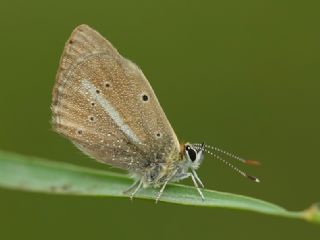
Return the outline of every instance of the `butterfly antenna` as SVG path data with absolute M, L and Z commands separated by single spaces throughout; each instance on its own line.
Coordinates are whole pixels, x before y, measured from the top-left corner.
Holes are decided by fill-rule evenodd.
M 245 164 L 250 165 L 256 166 L 260 165 L 260 162 L 255 160 L 247 160 L 237 156 L 231 153 L 221 149 L 220 148 L 208 145 L 204 145 L 206 149 L 207 148 L 211 149 L 217 152 L 219 152 L 229 157 L 237 160 Z M 201 146 L 201 144 L 196 144 L 196 146 Z
M 204 146 L 207 147 L 207 145 L 201 144 L 193 144 L 193 146 L 194 146 L 199 150 L 201 149 L 207 153 L 208 153 L 215 158 L 219 160 L 225 164 L 230 167 L 234 170 L 239 173 L 243 176 L 255 182 L 259 182 L 261 181 L 257 178 L 246 173 L 230 163 L 218 155 L 205 148 L 204 147 Z M 236 159 L 242 162 L 246 163 L 244 159 L 237 157 Z M 209 146 L 209 148 L 216 150 L 217 148 Z M 231 156 L 230 155 L 234 156 L 233 154 L 229 154 L 228 152 L 227 156 Z M 223 151 L 222 153 L 226 152 L 222 150 Z M 242 160 L 239 160 L 240 159 Z
M 204 151 L 211 155 L 215 158 L 221 161 L 225 164 L 230 167 L 237 172 L 243 176 L 253 181 L 258 183 L 259 182 L 261 181 L 256 177 L 249 175 L 236 167 L 229 162 L 224 159 L 218 155 L 206 149 L 204 149 Z

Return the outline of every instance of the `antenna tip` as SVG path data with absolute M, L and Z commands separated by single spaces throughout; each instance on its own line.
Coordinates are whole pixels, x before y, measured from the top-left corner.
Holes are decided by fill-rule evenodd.
M 250 175 L 246 175 L 247 178 L 255 182 L 259 183 L 261 181 L 259 179 L 255 177 Z
M 245 162 L 244 163 L 248 165 L 258 166 L 262 164 L 258 161 L 254 160 L 245 160 Z

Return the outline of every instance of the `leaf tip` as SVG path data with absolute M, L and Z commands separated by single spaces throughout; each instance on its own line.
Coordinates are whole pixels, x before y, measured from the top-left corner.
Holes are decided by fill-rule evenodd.
M 320 223 L 320 203 L 314 203 L 308 208 L 302 212 L 304 220 L 305 219 L 311 222 Z

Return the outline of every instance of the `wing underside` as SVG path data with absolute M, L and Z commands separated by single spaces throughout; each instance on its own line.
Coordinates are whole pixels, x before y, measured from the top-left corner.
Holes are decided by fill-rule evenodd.
M 101 162 L 107 163 L 120 168 L 139 171 L 142 167 L 155 161 L 165 161 L 167 155 L 173 152 L 179 152 L 179 146 L 176 136 L 161 107 L 151 87 L 140 69 L 132 62 L 123 58 L 111 44 L 98 33 L 84 24 L 75 29 L 67 43 L 60 61 L 60 66 L 57 74 L 55 86 L 53 92 L 52 110 L 53 114 L 52 120 L 54 129 L 74 142 L 85 153 Z

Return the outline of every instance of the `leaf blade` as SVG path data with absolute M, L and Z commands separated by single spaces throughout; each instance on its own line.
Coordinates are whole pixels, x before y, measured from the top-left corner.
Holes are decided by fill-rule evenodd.
M 126 197 L 129 197 L 123 193 L 123 190 L 127 189 L 133 180 L 124 175 L 111 172 L 90 169 L 69 164 L 50 161 L 3 151 L 0 151 L 0 187 L 9 189 L 36 192 L 40 192 L 50 194 L 59 194 L 85 196 Z M 194 187 L 177 184 L 169 184 L 160 201 L 178 204 L 207 207 L 216 207 L 246 210 L 266 214 L 307 220 L 313 222 L 320 223 L 320 218 L 319 209 L 315 204 L 312 208 L 299 212 L 291 212 L 277 205 L 261 200 L 239 195 L 209 190 L 203 190 L 206 200 L 202 201 Z M 135 198 L 154 199 L 157 190 L 149 188 L 141 190 Z

